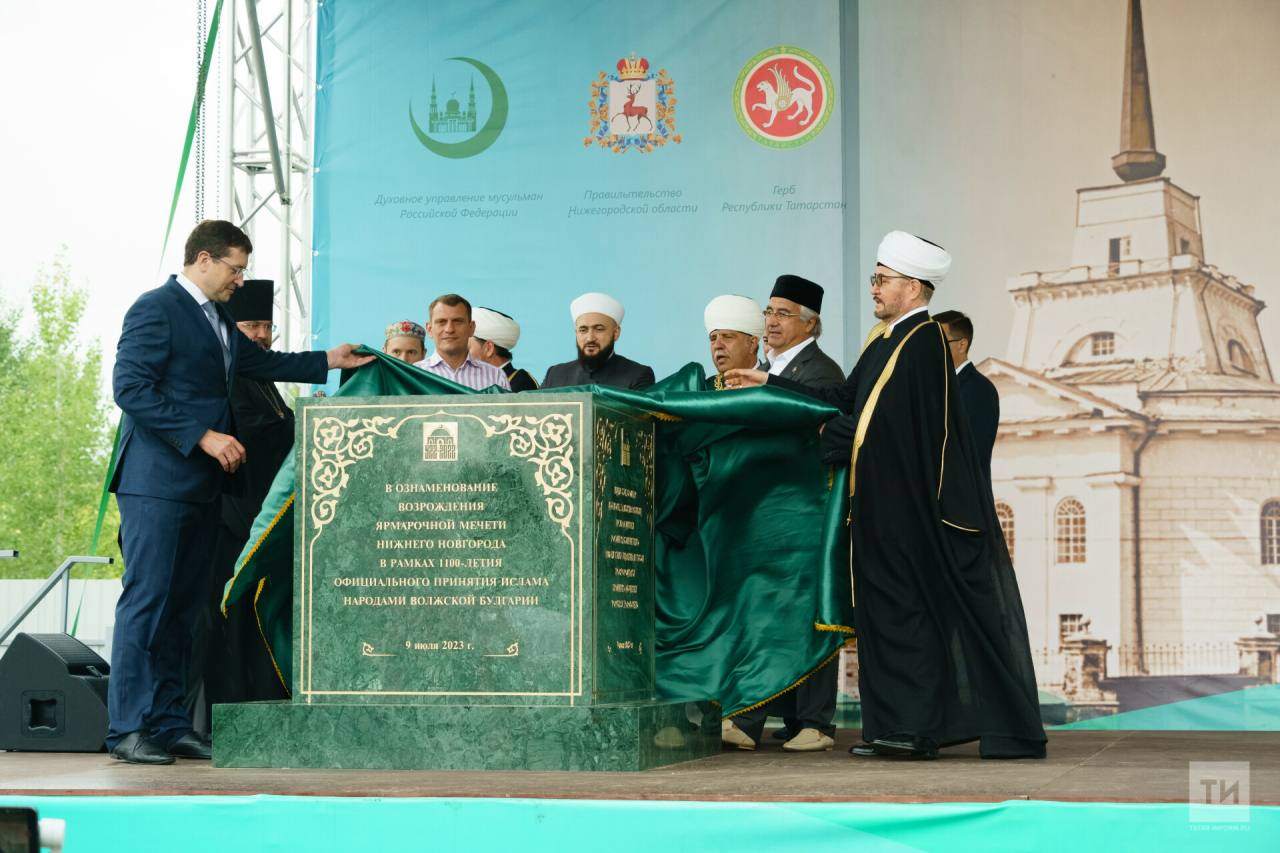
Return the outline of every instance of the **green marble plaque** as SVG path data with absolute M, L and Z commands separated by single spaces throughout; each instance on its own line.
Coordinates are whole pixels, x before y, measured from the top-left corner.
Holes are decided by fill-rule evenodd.
M 294 702 L 343 704 L 590 705 L 652 700 L 654 684 L 653 623 L 654 425 L 650 416 L 584 393 L 366 398 L 304 398 L 297 419 L 295 517 L 295 633 Z

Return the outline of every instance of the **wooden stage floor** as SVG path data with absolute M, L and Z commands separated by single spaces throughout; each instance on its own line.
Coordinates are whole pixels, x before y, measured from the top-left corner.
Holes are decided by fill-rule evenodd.
M 716 757 L 641 773 L 214 769 L 206 762 L 180 760 L 176 765 L 155 768 L 125 765 L 104 755 L 0 753 L 0 794 L 80 796 L 233 795 L 264 794 L 325 796 L 430 797 L 516 797 L 566 799 L 806 802 L 996 802 L 1014 799 L 1089 802 L 1185 803 L 1188 797 L 1189 761 L 1250 761 L 1252 804 L 1280 806 L 1280 732 L 1161 732 L 1049 731 L 1049 757 L 1042 761 L 981 761 L 975 744 L 944 751 L 940 761 L 924 762 L 854 758 L 845 752 L 859 735 L 858 731 L 838 731 L 835 751 L 813 754 L 790 754 L 766 733 L 765 744 L 755 752 L 727 751 Z

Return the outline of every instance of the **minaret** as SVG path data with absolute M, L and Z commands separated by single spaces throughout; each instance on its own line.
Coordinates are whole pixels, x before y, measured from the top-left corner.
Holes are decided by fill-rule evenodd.
M 434 123 L 438 118 L 438 112 L 435 80 L 433 74 L 432 87 L 429 115 L 429 121 Z
M 471 129 L 475 129 L 475 124 L 477 115 L 475 98 L 474 79 L 474 75 L 472 75 L 470 89 L 469 105 L 467 117 L 471 124 Z
M 1165 156 L 1156 150 L 1155 138 L 1140 0 L 1129 0 L 1125 55 L 1121 125 L 1121 151 L 1112 158 L 1113 169 L 1122 180 L 1127 182 L 1157 177 L 1165 168 Z

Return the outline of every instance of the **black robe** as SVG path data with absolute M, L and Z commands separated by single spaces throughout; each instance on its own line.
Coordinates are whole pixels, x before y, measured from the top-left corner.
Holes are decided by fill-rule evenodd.
M 602 365 L 592 372 L 582 367 L 576 360 L 552 366 L 548 371 L 542 385 L 543 389 L 596 384 L 633 390 L 644 390 L 655 383 L 655 376 L 651 367 L 633 361 L 615 353 Z
M 512 392 L 518 392 L 538 389 L 539 385 L 534 377 L 525 370 L 515 368 L 513 362 L 509 362 L 501 368 L 506 376 Z
M 197 731 L 209 732 L 209 715 L 213 704 L 290 698 L 259 628 L 253 598 L 246 598 L 223 615 L 221 608 L 224 589 L 250 533 L 253 522 L 284 459 L 293 449 L 295 417 L 273 384 L 237 376 L 230 395 L 236 435 L 246 451 L 246 462 L 239 470 L 237 494 L 223 494 L 221 520 L 214 549 L 212 578 L 206 596 L 206 603 L 193 628 L 193 647 L 189 670 L 188 708 Z
M 1045 741 L 1023 608 L 1016 580 L 968 422 L 964 416 L 947 343 L 939 325 L 922 312 L 904 320 L 885 338 L 886 324 L 876 326 L 848 380 L 838 388 L 815 388 L 770 376 L 767 383 L 830 403 L 844 414 L 825 424 L 819 449 L 825 462 L 855 465 L 850 478 L 850 533 L 864 741 L 901 733 L 930 739 L 945 747 L 981 738 L 982 757 L 1044 757 Z

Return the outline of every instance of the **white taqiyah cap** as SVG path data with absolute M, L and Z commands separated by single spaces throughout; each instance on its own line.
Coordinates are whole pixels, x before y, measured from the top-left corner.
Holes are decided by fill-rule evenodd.
M 491 341 L 498 346 L 508 350 L 513 349 L 518 342 L 520 335 L 520 325 L 510 316 L 494 310 L 483 307 L 476 307 L 471 314 L 476 325 L 474 336 L 479 339 Z
M 877 263 L 904 275 L 936 284 L 942 281 L 951 269 L 952 259 L 948 252 L 934 244 L 903 231 L 892 231 L 884 237 L 877 251 Z
M 571 302 L 571 312 L 574 322 L 583 315 L 589 313 L 599 313 L 608 316 L 620 325 L 623 321 L 625 314 L 624 306 L 611 296 L 601 293 L 586 293 Z
M 763 335 L 765 328 L 763 310 L 758 303 L 748 297 L 737 295 L 721 295 L 712 300 L 704 309 L 704 322 L 708 334 L 717 329 L 738 331 L 748 335 L 758 337 Z

